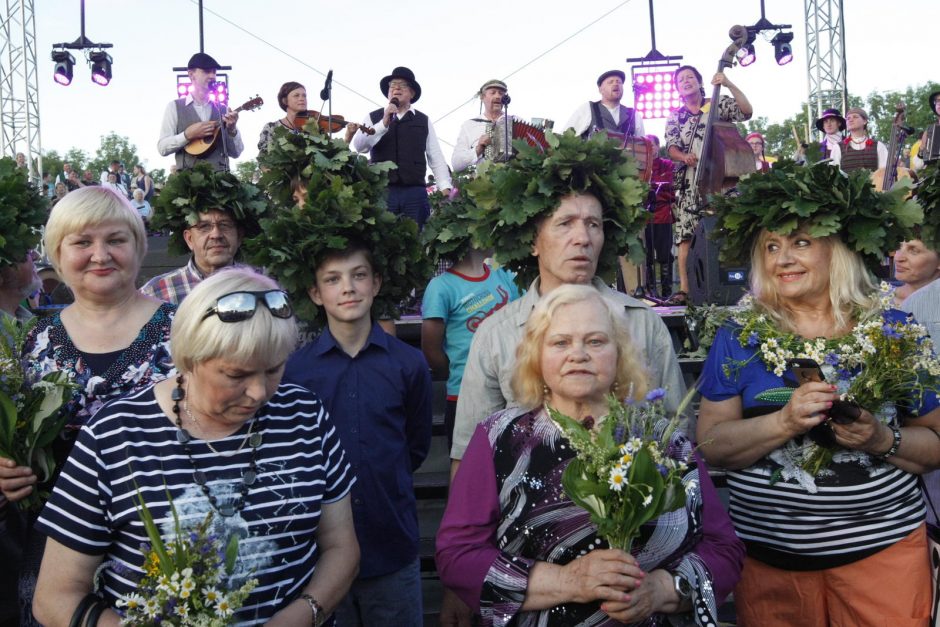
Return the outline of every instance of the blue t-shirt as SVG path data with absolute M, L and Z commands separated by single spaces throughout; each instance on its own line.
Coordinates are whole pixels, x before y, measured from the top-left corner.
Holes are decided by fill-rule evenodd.
M 444 349 L 449 361 L 449 375 L 447 385 L 447 396 L 458 396 L 465 365 L 474 333 L 483 321 L 510 302 L 519 298 L 520 292 L 513 280 L 513 275 L 503 268 L 492 270 L 484 264 L 484 274 L 479 277 L 470 277 L 450 270 L 432 279 L 428 285 L 422 300 L 422 319 L 442 319 L 445 324 Z
M 336 342 L 329 329 L 291 355 L 285 368 L 284 381 L 301 385 L 315 392 L 323 401 L 339 434 L 356 479 L 352 492 L 352 511 L 361 553 L 359 578 L 369 578 L 389 574 L 401 569 L 418 557 L 419 534 L 412 474 L 425 459 L 430 448 L 432 421 L 431 380 L 429 367 L 421 352 L 384 332 L 377 323 L 373 323 L 367 342 L 355 357 L 350 357 Z

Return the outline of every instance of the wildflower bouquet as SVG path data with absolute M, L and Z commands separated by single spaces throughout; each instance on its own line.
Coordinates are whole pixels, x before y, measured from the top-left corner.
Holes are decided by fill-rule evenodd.
M 827 381 L 835 385 L 842 400 L 853 402 L 866 409 L 886 424 L 895 423 L 898 408 L 916 414 L 925 394 L 940 391 L 940 362 L 934 354 L 933 344 L 925 328 L 918 324 L 908 323 L 892 310 L 893 288 L 883 282 L 876 298 L 878 306 L 868 311 L 859 311 L 854 318 L 858 321 L 850 334 L 833 339 L 819 338 L 809 340 L 778 330 L 768 316 L 749 306 L 731 316 L 740 327 L 736 337 L 742 346 L 755 349 L 754 359 L 760 359 L 770 372 L 783 377 L 788 359 L 809 358 L 819 363 Z M 834 449 L 814 443 L 798 443 L 792 442 L 783 453 L 788 460 L 813 477 L 824 471 L 832 460 Z M 792 390 L 775 388 L 758 395 L 759 400 L 786 403 Z M 747 362 L 731 362 L 723 366 L 727 375 L 732 375 Z
M 2 316 L 0 323 L 0 456 L 14 460 L 18 465 L 31 467 L 38 478 L 38 487 L 52 478 L 55 464 L 52 452 L 52 444 L 62 429 L 67 417 L 60 409 L 68 399 L 73 386 L 67 373 L 60 371 L 49 373 L 37 381 L 28 377 L 20 358 L 27 335 L 35 324 L 35 320 L 20 324 L 10 316 Z M 34 511 L 40 509 L 49 496 L 49 490 L 37 487 L 31 494 L 15 503 L 23 511 Z
M 170 500 L 170 507 L 174 520 L 175 536 L 169 543 L 164 541 L 145 502 L 139 497 L 138 512 L 144 524 L 150 543 L 142 547 L 145 558 L 143 568 L 144 574 L 135 591 L 125 595 L 116 603 L 123 625 L 221 627 L 231 623 L 234 612 L 240 608 L 249 594 L 258 584 L 257 579 L 250 579 L 234 591 L 226 588 L 234 568 L 238 552 L 238 537 L 233 535 L 226 544 L 209 529 L 214 514 L 209 512 L 201 524 L 191 531 L 183 531 L 175 506 Z
M 549 408 L 549 415 L 559 426 L 577 453 L 562 475 L 562 487 L 573 502 L 589 512 L 591 521 L 597 526 L 599 535 L 607 540 L 611 547 L 629 552 L 643 524 L 667 512 L 675 511 L 685 505 L 686 493 L 682 486 L 683 476 L 688 468 L 689 448 L 672 441 L 679 419 L 666 420 L 663 404 L 664 390 L 656 389 L 648 394 L 644 402 L 621 401 L 612 395 L 608 397 L 609 414 L 595 429 L 591 418 L 583 424 Z

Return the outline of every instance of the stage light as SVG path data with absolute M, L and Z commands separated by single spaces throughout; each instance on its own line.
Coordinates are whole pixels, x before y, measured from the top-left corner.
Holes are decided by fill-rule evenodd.
M 666 118 L 669 114 L 668 104 L 679 99 L 673 84 L 673 73 L 678 64 L 668 64 L 670 65 L 646 66 L 633 66 L 632 74 L 635 108 L 647 119 Z
M 93 52 L 89 54 L 89 62 L 91 66 L 91 77 L 94 83 L 103 86 L 108 86 L 112 77 L 112 59 L 110 55 L 102 50 Z
M 756 52 L 753 43 L 747 43 L 739 49 L 736 55 L 739 62 L 742 67 L 748 66 L 755 62 L 756 58 Z
M 775 58 L 778 65 L 784 65 L 792 61 L 793 58 L 791 42 L 793 38 L 793 32 L 778 32 L 770 42 L 774 45 L 775 53 Z
M 209 102 L 228 106 L 229 93 L 227 83 L 227 74 L 221 73 L 216 75 L 214 83 L 210 85 L 207 94 Z M 187 74 L 177 74 L 177 98 L 185 98 L 189 96 L 192 90 L 192 83 Z
M 55 64 L 54 69 L 54 80 L 61 85 L 66 86 L 70 84 L 72 80 L 75 61 L 74 57 L 66 50 L 53 51 L 51 57 Z

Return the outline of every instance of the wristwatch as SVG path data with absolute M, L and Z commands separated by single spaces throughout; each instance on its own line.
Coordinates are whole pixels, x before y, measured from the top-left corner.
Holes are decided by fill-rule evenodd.
M 673 587 L 681 602 L 691 599 L 692 591 L 692 587 L 688 580 L 682 575 L 676 572 L 672 573 Z

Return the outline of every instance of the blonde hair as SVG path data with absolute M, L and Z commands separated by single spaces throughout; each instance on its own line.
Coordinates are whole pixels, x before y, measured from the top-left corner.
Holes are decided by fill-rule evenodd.
M 853 314 L 858 309 L 868 310 L 874 306 L 873 295 L 876 290 L 876 285 L 861 256 L 849 249 L 839 236 L 829 236 L 821 238 L 809 238 L 829 246 L 831 253 L 829 268 L 829 294 L 836 328 L 841 331 L 847 331 L 854 321 Z M 763 252 L 767 242 L 773 234 L 765 228 L 756 240 L 751 252 L 752 269 L 750 282 L 756 308 L 768 316 L 780 330 L 797 333 L 790 310 L 780 297 L 770 276 L 770 269 L 765 266 Z
M 512 376 L 511 385 L 516 402 L 525 407 L 533 409 L 546 401 L 544 377 L 541 368 L 541 361 L 544 339 L 552 320 L 558 309 L 564 306 L 593 300 L 602 304 L 606 310 L 613 333 L 612 339 L 617 348 L 617 360 L 615 380 L 611 387 L 625 394 L 631 389 L 634 399 L 643 399 L 649 385 L 649 378 L 645 365 L 637 358 L 641 353 L 632 341 L 623 307 L 605 297 L 592 286 L 568 284 L 557 287 L 542 298 L 533 310 L 526 323 L 524 336 L 517 349 L 515 369 Z
M 262 358 L 272 366 L 283 363 L 298 344 L 298 330 L 295 318 L 275 318 L 263 303 L 258 303 L 254 315 L 244 321 L 224 322 L 216 315 L 205 316 L 221 297 L 238 291 L 264 291 L 281 289 L 277 282 L 248 268 L 236 267 L 220 270 L 198 284 L 179 306 L 171 326 L 171 353 L 178 368 L 183 372 L 192 372 L 196 364 L 222 357 L 237 362 L 247 362 Z
M 57 273 L 62 276 L 59 264 L 61 243 L 66 236 L 78 232 L 87 227 L 111 221 L 119 222 L 130 230 L 135 242 L 135 254 L 139 270 L 147 251 L 146 230 L 142 219 L 136 209 L 131 206 L 128 200 L 112 190 L 101 186 L 89 186 L 69 192 L 53 206 L 45 227 L 44 238 L 44 246 L 49 259 Z

